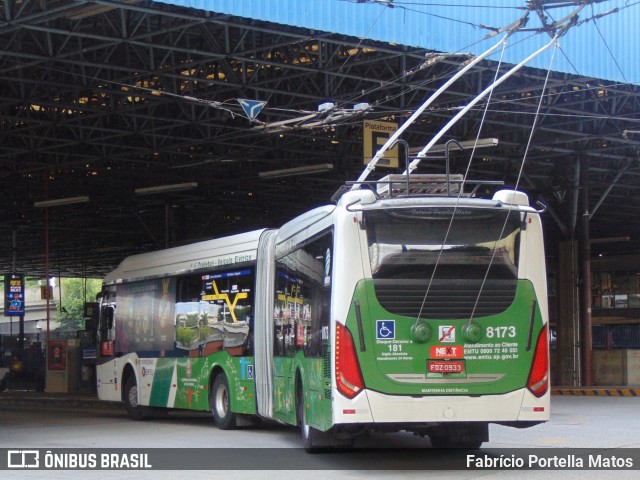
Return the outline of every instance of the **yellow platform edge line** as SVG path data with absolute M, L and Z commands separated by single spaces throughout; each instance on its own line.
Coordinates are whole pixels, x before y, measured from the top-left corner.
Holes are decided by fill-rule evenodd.
M 566 388 L 558 387 L 552 389 L 552 394 L 556 395 L 577 396 L 603 396 L 618 397 L 622 396 L 627 397 L 640 397 L 640 388 Z

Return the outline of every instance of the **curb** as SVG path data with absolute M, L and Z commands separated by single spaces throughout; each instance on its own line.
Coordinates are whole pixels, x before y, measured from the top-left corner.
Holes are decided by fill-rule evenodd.
M 9 396 L 0 396 L 0 408 L 4 406 L 15 407 L 61 408 L 68 409 L 99 409 L 124 410 L 124 403 L 120 402 L 107 402 L 92 398 L 57 397 L 8 395 Z
M 552 395 L 579 396 L 595 396 L 618 397 L 640 397 L 640 388 L 628 388 L 624 387 L 618 388 L 613 387 L 611 388 L 584 388 L 569 387 L 567 388 L 552 388 Z

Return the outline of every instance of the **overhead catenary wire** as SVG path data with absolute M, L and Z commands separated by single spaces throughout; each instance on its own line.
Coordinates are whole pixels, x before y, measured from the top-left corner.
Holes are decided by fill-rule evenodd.
M 129 83 L 111 81 L 96 77 L 84 76 L 87 78 L 91 78 L 100 82 L 110 83 L 144 92 L 148 92 L 154 95 L 159 95 L 182 99 L 184 101 L 200 104 L 207 107 L 221 109 L 226 111 L 233 117 L 234 115 L 243 116 L 241 111 L 231 108 L 236 99 L 229 99 L 222 101 L 208 100 L 189 95 L 178 94 L 161 89 L 147 88 Z M 331 118 L 316 122 L 310 127 L 305 127 L 304 122 L 310 120 L 309 116 L 315 114 L 318 118 L 322 117 L 317 112 L 313 112 L 293 109 L 278 109 L 278 111 L 288 111 L 295 114 L 307 116 L 295 128 L 316 128 L 323 127 L 329 124 L 340 124 L 345 116 L 345 112 L 343 112 L 335 118 Z M 336 106 L 337 111 L 344 105 L 355 100 L 352 98 L 362 98 L 363 94 L 349 99 L 340 100 Z M 596 17 L 600 18 L 612 12 L 605 12 L 583 20 L 583 22 L 589 21 Z M 405 90 L 391 97 L 393 98 L 407 92 L 417 87 L 412 85 Z M 418 70 L 415 69 L 409 72 L 404 72 L 396 78 L 402 78 L 413 73 Z M 375 103 L 372 107 L 383 105 L 388 100 L 384 99 Z M 446 4 L 439 4 L 432 2 L 428 4 L 415 3 L 418 5 L 427 6 L 432 5 L 437 6 Z M 525 7 L 507 7 L 516 10 L 525 10 Z M 640 2 L 636 2 L 632 4 L 620 8 L 627 8 Z M 363 37 L 357 45 L 361 45 L 365 37 Z M 377 87 L 373 87 L 372 91 L 378 88 L 383 88 L 383 85 Z M 547 8 L 553 8 L 555 5 L 548 4 Z M 348 60 L 339 68 L 343 69 Z M 273 109 L 266 108 L 265 112 Z M 402 2 L 395 2 L 396 6 Z M 453 17 L 448 19 L 454 21 Z M 371 2 L 380 4 L 380 2 Z M 385 2 L 385 4 L 394 2 Z M 576 2 L 567 2 L 571 4 Z M 373 25 L 369 27 L 369 31 Z M 450 2 L 445 5 L 450 5 Z
M 421 66 L 402 73 L 393 80 L 384 82 L 380 86 L 364 91 L 349 99 L 344 99 L 335 104 L 329 111 L 339 111 L 344 108 L 344 105 L 355 102 L 358 98 L 362 98 L 387 85 L 391 82 L 396 82 L 420 70 L 428 61 L 427 59 Z M 447 54 L 440 54 L 437 56 L 450 57 L 459 55 L 464 51 L 471 48 L 497 33 L 513 32 L 521 28 L 526 21 L 528 10 L 525 15 L 517 20 L 506 26 L 500 28 L 492 29 L 493 33 L 455 52 Z M 311 112 L 297 124 L 295 119 L 291 119 L 277 124 L 274 130 L 277 131 L 282 128 L 315 128 L 322 127 L 334 121 L 335 119 L 319 121 L 314 122 L 311 124 L 305 122 L 310 119 Z M 376 103 L 376 106 L 405 94 L 414 89 L 435 81 L 438 79 L 430 78 L 417 87 L 414 85 L 409 86 L 404 90 L 396 94 Z M 352 57 L 351 53 L 340 68 L 341 72 Z M 270 124 L 263 123 L 258 127 L 266 130 L 270 129 Z M 379 19 L 380 14 L 372 23 L 369 27 L 368 32 Z M 353 3 L 381 3 L 374 1 L 359 1 Z M 472 24 L 473 27 L 484 28 L 481 24 Z M 363 43 L 364 37 L 358 44 L 357 49 Z M 440 74 L 439 78 L 445 78 L 445 74 Z M 324 115 L 316 113 L 317 118 Z M 518 10 L 527 10 L 524 6 Z M 455 20 L 450 18 L 446 17 L 449 20 Z M 388 5 L 386 1 L 383 5 Z M 326 111 L 324 116 L 327 116 Z
M 567 91 L 551 92 L 544 93 L 544 97 L 548 99 L 588 92 L 614 89 L 620 87 L 628 87 L 629 84 L 623 83 L 613 83 L 604 85 L 588 86 L 580 88 L 573 85 L 572 89 Z M 597 120 L 614 120 L 634 122 L 640 121 L 640 119 L 623 116 L 595 114 L 582 113 L 578 114 L 564 113 L 555 113 L 547 112 L 544 117 L 575 118 L 583 118 Z M 505 99 L 492 99 L 492 105 L 508 105 L 529 104 L 541 96 L 536 94 L 524 97 Z M 536 114 L 529 110 L 509 110 L 505 109 L 489 108 L 487 112 L 506 114 L 533 115 Z M 438 113 L 462 110 L 463 106 L 447 106 L 445 107 L 432 107 L 425 111 L 432 113 Z M 378 113 L 378 115 L 403 115 L 407 113 L 407 109 L 388 109 Z M 478 105 L 469 111 L 484 111 L 482 100 Z M 335 125 L 348 125 L 354 122 L 339 122 Z M 571 84 L 562 83 L 566 88 L 571 87 Z M 556 48 L 561 52 L 561 45 Z M 398 95 L 388 98 L 394 98 Z
M 578 23 L 578 14 L 584 9 L 588 2 L 569 2 L 578 6 L 575 9 L 560 20 L 548 23 L 541 9 L 541 5 L 533 2 L 525 15 L 521 18 L 519 22 L 515 22 L 509 31 L 510 34 L 517 30 L 521 30 L 526 23 L 527 15 L 530 11 L 535 10 L 543 24 L 543 28 L 537 30 L 552 34 L 552 41 L 533 54 L 534 58 L 548 48 L 559 38 L 565 34 L 570 28 Z M 415 169 L 420 161 L 420 157 L 426 154 L 428 151 L 450 127 L 454 124 L 476 103 L 489 92 L 484 91 L 482 95 L 458 113 L 431 141 L 418 155 L 418 158 L 412 162 L 409 169 L 409 173 Z M 356 182 L 361 182 L 367 177 L 370 172 L 374 169 L 377 162 L 393 142 L 401 135 L 399 134 L 391 137 L 376 154 Z M 418 115 L 413 114 L 408 120 L 409 124 L 416 120 Z M 525 62 L 518 64 L 516 68 L 520 68 L 525 64 L 529 62 L 532 57 L 528 57 Z M 406 128 L 406 124 L 399 128 L 400 133 Z M 357 183 L 351 188 L 355 189 L 359 187 Z M 424 105 L 420 107 L 421 114 L 424 110 Z M 498 80 L 498 84 L 507 78 Z M 561 3 L 565 5 L 566 1 Z M 495 85 L 489 88 L 495 88 Z
M 599 28 L 597 19 L 594 17 L 593 23 L 598 34 L 609 54 L 616 67 L 620 73 L 623 79 L 628 83 L 629 83 L 616 57 L 613 53 L 602 33 Z
M 236 99 L 230 99 L 219 101 L 203 99 L 193 95 L 184 95 L 167 91 L 163 89 L 146 88 L 127 82 L 116 82 L 118 85 L 143 92 L 147 92 L 153 95 L 169 96 L 183 101 L 197 104 L 210 108 L 219 108 L 226 111 L 231 115 L 244 116 L 232 103 Z M 375 107 L 379 107 L 403 94 L 418 88 L 423 88 L 436 80 L 433 76 L 417 84 L 411 84 L 397 93 L 373 103 L 369 111 L 369 115 Z M 329 125 L 347 125 L 362 118 L 362 114 L 352 116 L 354 120 L 350 120 L 350 116 L 342 114 L 316 123 L 308 128 L 323 128 Z M 630 2 L 618 8 L 604 13 L 594 14 L 590 17 L 580 20 L 577 24 L 593 21 L 607 15 L 638 5 L 640 1 Z M 339 100 L 337 104 L 338 109 L 359 98 L 363 98 L 368 91 L 373 92 L 386 86 L 384 82 L 366 91 L 360 92 L 349 98 Z M 265 111 L 289 112 L 295 115 L 308 115 L 315 114 L 319 118 L 318 113 L 297 109 L 290 109 L 267 107 Z M 429 3 L 414 2 L 420 6 L 443 6 L 456 4 L 462 6 L 460 2 L 437 3 L 433 1 Z M 395 77 L 397 79 L 405 78 L 420 71 L 420 67 L 416 67 Z M 510 8 L 516 11 L 522 11 L 527 7 L 517 6 L 503 8 Z M 109 82 L 103 78 L 84 76 L 87 78 L 91 78 L 99 82 Z M 64 74 L 79 75 L 81 73 L 65 71 Z M 37 68 L 48 69 L 52 71 L 63 71 L 41 66 Z M 227 138 L 232 138 L 239 134 L 231 132 Z M 547 8 L 556 8 L 552 3 L 547 2 Z M 399 7 L 403 3 L 396 0 L 394 4 Z M 202 79 L 184 78 L 189 81 L 197 81 Z M 574 4 L 577 2 L 562 2 L 566 4 Z M 442 73 L 438 78 L 443 78 L 446 73 Z M 361 39 L 357 45 L 361 45 L 364 39 Z M 241 133 L 239 138 L 243 137 L 246 133 Z M 450 20 L 455 21 L 452 17 Z
M 341 100 L 328 110 L 331 112 L 339 112 L 343 115 L 346 113 L 340 111 L 345 105 L 354 103 L 360 98 L 364 98 L 379 89 L 386 87 L 391 83 L 399 81 L 421 70 L 429 61 L 429 58 L 419 66 L 408 71 L 403 72 L 393 79 L 381 82 L 381 85 L 365 90 L 353 97 Z M 310 124 L 305 122 L 313 118 L 314 113 L 309 113 L 296 124 L 296 119 L 292 119 L 278 123 L 276 122 L 275 128 L 270 128 L 272 124 L 261 123 L 257 128 L 279 131 L 284 128 L 317 128 L 335 122 L 335 119 L 317 121 Z M 384 102 L 390 101 L 394 98 L 407 93 L 412 89 L 419 88 L 433 82 L 437 81 L 437 78 L 431 78 L 424 81 L 416 87 L 415 85 L 408 86 L 405 90 L 389 98 L 384 99 Z M 456 52 L 447 54 L 435 54 L 439 56 L 451 57 L 459 54 L 464 49 L 461 49 Z M 351 52 L 340 68 L 340 73 L 353 56 Z M 382 10 L 381 14 L 374 20 L 367 31 L 367 34 L 377 22 L 385 10 Z M 315 113 L 316 118 L 327 117 L 327 112 L 323 114 L 319 113 Z M 362 44 L 366 36 L 359 40 L 359 42 L 355 48 L 359 48 Z M 481 41 L 477 41 L 465 48 L 470 48 Z M 439 78 L 446 78 L 445 74 L 440 74 Z M 378 107 L 382 101 L 376 104 Z

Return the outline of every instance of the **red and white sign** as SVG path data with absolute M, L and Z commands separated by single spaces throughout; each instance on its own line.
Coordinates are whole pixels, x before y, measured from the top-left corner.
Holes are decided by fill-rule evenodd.
M 300 323 L 296 323 L 296 345 L 299 346 L 304 346 L 305 344 L 305 328 L 304 324 Z
M 105 342 L 101 342 L 101 356 L 108 357 L 113 356 L 113 352 L 114 342 L 112 341 L 103 341 Z
M 430 354 L 431 358 L 463 358 L 463 351 L 464 351 L 462 346 L 431 346 L 430 350 Z
M 455 326 L 448 325 L 446 326 L 438 326 L 438 332 L 439 342 L 447 343 L 451 343 L 455 342 L 456 336 Z

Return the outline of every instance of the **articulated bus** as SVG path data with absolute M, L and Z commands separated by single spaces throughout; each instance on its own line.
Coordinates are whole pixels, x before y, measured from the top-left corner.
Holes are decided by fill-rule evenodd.
M 357 436 L 367 432 L 407 431 L 430 438 L 432 446 L 478 448 L 487 439 L 490 422 L 522 428 L 548 421 L 550 400 L 546 275 L 540 212 L 530 206 L 526 193 L 500 189 L 488 200 L 464 194 L 458 189 L 424 188 L 433 178 L 423 175 L 405 176 L 396 185 L 391 181 L 342 193 L 335 204 L 313 209 L 277 229 L 260 230 L 129 257 L 105 278 L 101 296 L 97 369 L 97 391 L 101 400 L 124 401 L 130 418 L 139 419 L 157 408 L 211 411 L 217 427 L 228 430 L 255 417 L 300 427 L 306 450 L 350 445 Z

